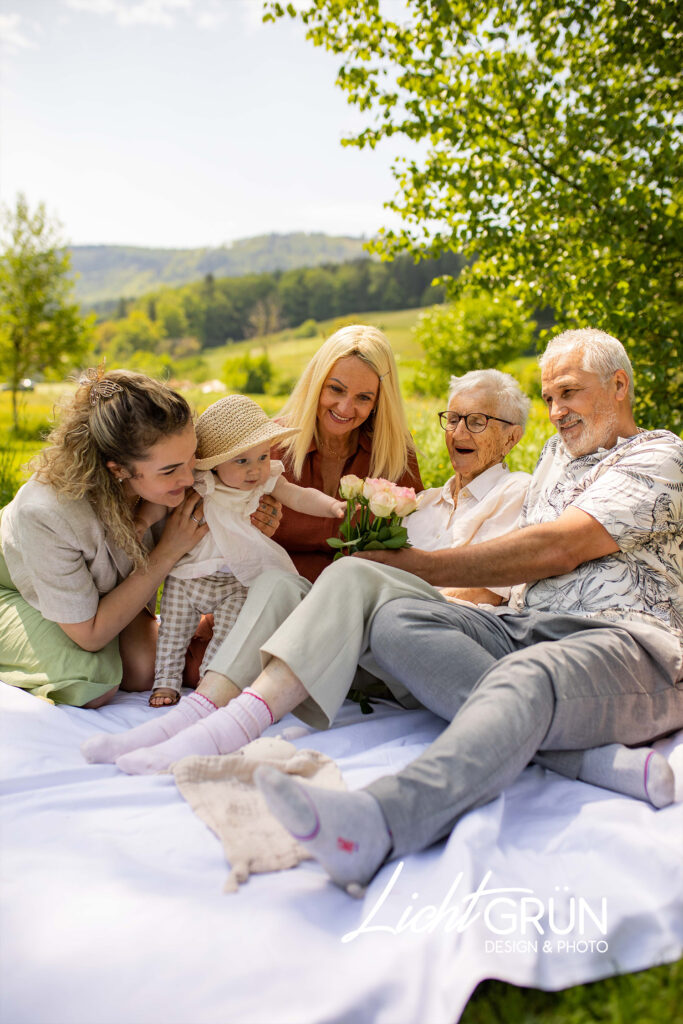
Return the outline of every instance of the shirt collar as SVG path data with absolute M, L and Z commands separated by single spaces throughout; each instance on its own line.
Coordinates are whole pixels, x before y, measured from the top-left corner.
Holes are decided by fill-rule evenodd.
M 481 501 L 498 483 L 501 477 L 510 471 L 504 463 L 498 463 L 489 468 L 469 482 L 469 484 L 462 488 L 461 494 L 468 493 L 477 501 Z M 453 505 L 452 489 L 453 475 L 444 485 L 442 489 L 442 499 Z
M 556 435 L 558 439 L 560 452 L 563 454 L 567 462 L 586 460 L 600 461 L 605 455 L 614 450 L 621 445 L 631 440 L 639 434 L 646 432 L 642 428 L 638 428 L 637 434 L 627 437 L 618 436 L 613 447 L 609 449 L 601 446 L 594 451 L 581 456 L 573 456 L 558 433 Z

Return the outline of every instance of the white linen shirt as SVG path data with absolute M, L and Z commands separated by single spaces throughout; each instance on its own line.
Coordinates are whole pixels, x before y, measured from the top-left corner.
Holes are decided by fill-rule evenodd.
M 515 528 L 523 505 L 530 479 L 529 473 L 521 472 L 510 472 L 504 464 L 497 464 L 484 471 L 459 491 L 456 507 L 452 494 L 453 476 L 441 487 L 430 488 L 420 493 L 418 510 L 404 520 L 411 545 L 424 550 L 435 550 L 479 543 L 499 537 Z M 510 587 L 488 587 L 506 601 L 510 592 Z

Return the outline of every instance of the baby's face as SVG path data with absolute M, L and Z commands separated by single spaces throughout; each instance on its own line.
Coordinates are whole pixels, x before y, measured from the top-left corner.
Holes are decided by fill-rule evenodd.
M 270 470 L 270 442 L 266 442 L 242 453 L 236 457 L 215 467 L 215 471 L 222 483 L 226 486 L 242 490 L 249 490 L 264 483 L 268 478 Z

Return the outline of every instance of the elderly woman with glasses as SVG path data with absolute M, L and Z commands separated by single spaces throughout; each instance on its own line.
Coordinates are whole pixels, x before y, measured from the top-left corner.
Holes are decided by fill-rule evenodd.
M 127 773 L 148 773 L 162 770 L 188 753 L 225 754 L 240 748 L 289 711 L 316 728 L 328 728 L 352 686 L 371 695 L 381 688 L 407 707 L 419 706 L 405 688 L 385 675 L 369 654 L 369 636 L 375 614 L 383 604 L 396 598 L 416 595 L 497 604 L 507 599 L 507 588 L 469 590 L 449 589 L 438 591 L 414 575 L 369 561 L 346 557 L 326 568 L 315 583 L 280 571 L 268 571 L 255 580 L 233 629 L 217 652 L 197 691 L 206 699 L 206 714 L 191 724 L 179 713 L 183 702 L 165 716 L 123 734 L 95 737 L 85 743 L 84 754 L 90 760 L 114 762 Z M 508 471 L 503 460 L 523 435 L 530 403 L 513 377 L 495 370 L 483 370 L 452 379 L 447 410 L 439 415 L 454 473 L 443 486 L 423 491 L 418 510 L 406 520 L 410 542 L 417 547 L 432 550 L 491 539 L 512 529 L 521 510 L 529 480 L 528 474 Z
M 514 528 L 526 494 L 529 480 L 528 474 L 508 471 L 503 460 L 522 437 L 531 403 L 510 375 L 494 370 L 482 370 L 451 378 L 448 409 L 438 414 L 454 474 L 442 487 L 432 488 L 422 492 L 418 511 L 407 520 L 408 536 L 412 546 L 426 550 L 435 550 L 489 540 Z M 509 589 L 452 589 L 441 591 L 448 597 L 498 605 L 509 597 Z

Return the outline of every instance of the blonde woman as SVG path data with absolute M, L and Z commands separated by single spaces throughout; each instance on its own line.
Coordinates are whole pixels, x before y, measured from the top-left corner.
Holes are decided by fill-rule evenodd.
M 99 708 L 120 688 L 131 691 L 149 690 L 153 682 L 157 623 L 148 607 L 171 567 L 205 535 L 200 497 L 192 489 L 196 440 L 191 411 L 185 400 L 166 386 L 143 375 L 122 370 L 88 371 L 74 395 L 66 404 L 44 450 L 33 460 L 33 475 L 0 514 L 0 679 L 56 703 Z
M 422 487 L 413 441 L 409 432 L 398 384 L 398 373 L 391 346 L 383 333 L 373 326 L 351 325 L 336 331 L 321 347 L 304 370 L 280 418 L 289 425 L 299 427 L 300 432 L 272 454 L 285 463 L 285 478 L 303 487 L 312 487 L 337 498 L 340 478 L 344 475 L 383 477 L 419 491 Z M 334 553 L 325 541 L 336 532 L 330 519 L 283 509 L 282 518 L 273 538 L 288 551 L 299 573 L 312 582 L 332 560 Z

